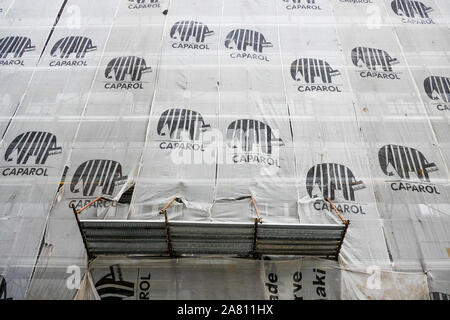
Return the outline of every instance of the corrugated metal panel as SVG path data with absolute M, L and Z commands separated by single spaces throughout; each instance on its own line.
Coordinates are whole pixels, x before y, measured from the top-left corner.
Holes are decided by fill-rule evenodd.
M 172 248 L 174 255 L 198 254 L 214 254 L 218 255 L 235 254 L 248 256 L 253 254 L 292 255 L 297 255 L 327 257 L 336 257 L 345 233 L 345 225 L 317 225 L 309 224 L 289 225 L 264 223 L 258 224 L 255 231 L 255 224 L 243 223 L 219 223 L 174 221 L 168 223 Z M 165 222 L 145 221 L 110 221 L 80 220 L 82 234 L 86 242 L 89 254 L 93 256 L 102 255 L 170 255 L 168 248 L 169 243 Z

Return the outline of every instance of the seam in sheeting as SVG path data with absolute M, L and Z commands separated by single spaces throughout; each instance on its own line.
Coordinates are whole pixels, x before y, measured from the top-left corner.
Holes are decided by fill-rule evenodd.
M 156 66 L 155 82 L 155 86 L 152 99 L 151 99 L 147 125 L 145 132 L 145 138 L 143 147 L 139 161 L 135 179 L 137 180 L 139 176 L 143 163 L 144 154 L 147 148 L 148 138 L 148 134 L 150 131 L 151 120 L 153 113 L 153 108 L 155 100 L 157 93 L 158 86 L 160 73 L 160 68 L 162 55 L 163 45 L 163 40 L 165 36 L 165 33 L 167 25 L 167 18 L 170 13 L 171 0 L 169 0 L 166 10 L 168 11 L 165 17 L 164 21 L 164 25 L 161 37 L 158 60 Z M 133 205 L 136 194 L 134 191 L 131 199 L 126 219 L 128 219 L 133 209 Z
M 392 20 L 388 12 L 386 7 L 384 6 L 389 22 L 394 34 L 397 44 L 400 49 L 401 55 L 405 62 L 408 72 L 410 80 L 416 92 L 416 94 L 420 100 L 420 104 L 423 109 L 429 127 L 436 147 L 444 165 L 446 170 L 448 180 L 449 176 L 449 168 L 441 148 L 436 134 L 433 126 L 424 100 L 421 94 L 415 79 L 413 75 L 407 58 L 404 49 L 397 32 L 397 29 Z M 426 260 L 420 241 L 418 237 L 417 221 L 410 216 L 409 220 L 414 230 L 413 234 L 417 244 L 417 250 L 419 251 L 419 255 L 418 259 L 424 273 L 427 274 Z
M 72 141 L 72 147 L 69 149 L 65 163 L 62 169 L 61 178 L 63 175 L 66 167 L 70 167 L 70 161 L 74 144 L 79 131 L 84 114 L 88 104 L 94 82 L 100 68 L 98 67 L 101 63 L 101 59 L 106 49 L 106 44 L 109 38 L 112 29 L 113 23 L 111 23 L 109 30 L 102 53 L 101 57 L 100 57 L 96 66 L 96 71 L 92 79 L 90 88 L 89 93 L 82 111 L 79 122 L 74 137 Z M 45 239 L 48 229 L 48 222 L 51 214 L 57 201 L 59 190 L 60 185 L 57 185 L 57 190 L 45 219 L 45 227 L 42 234 L 41 238 L 44 246 L 45 244 L 44 238 Z M 42 245 L 40 251 L 36 257 L 36 259 L 31 276 L 28 282 L 25 296 L 27 295 L 31 287 L 32 280 L 41 255 Z M 114 17 L 116 17 L 120 4 L 122 0 L 119 0 L 117 5 L 116 10 Z M 60 20 L 58 19 L 54 22 L 56 23 Z M 64 188 L 64 184 L 62 187 Z
M 45 43 L 42 51 L 35 65 L 35 68 L 33 68 L 32 73 L 24 91 L 12 115 L 11 115 L 7 125 L 0 139 L 0 146 L 3 142 L 3 140 L 12 124 L 14 123 L 14 119 L 22 104 L 34 77 L 37 71 L 37 67 L 52 35 L 55 27 L 59 20 L 60 15 L 61 15 L 68 0 L 61 0 L 63 2 L 55 20 L 49 33 L 47 39 Z M 6 11 L 6 15 L 7 14 L 15 2 L 14 0 Z
M 221 152 L 223 152 L 219 150 L 220 145 L 217 143 L 216 152 L 216 160 L 215 167 L 214 182 L 213 197 L 213 201 L 211 207 L 209 211 L 209 217 L 211 221 L 213 220 L 212 211 L 216 203 L 217 195 L 218 183 L 219 161 L 219 157 Z M 221 62 L 220 45 L 220 41 L 217 41 L 218 68 L 218 81 L 217 85 L 218 101 L 218 105 L 216 111 L 216 115 L 218 125 L 219 124 L 221 105 L 221 87 L 222 83 L 221 74 Z M 222 39 L 222 26 L 223 16 L 225 4 L 225 0 L 222 0 L 221 13 L 219 28 L 219 39 Z
M 426 104 L 422 96 L 415 80 L 412 73 L 410 66 L 399 37 L 397 31 L 396 27 L 393 23 L 387 11 L 386 6 L 385 8 L 386 12 L 394 34 L 401 53 L 406 65 L 410 79 L 416 92 L 416 93 L 420 100 L 420 104 L 422 107 L 426 116 L 427 122 L 429 126 L 435 143 L 436 143 L 436 147 L 441 157 L 442 161 L 445 166 L 447 175 L 447 180 L 450 176 L 449 168 L 441 148 L 436 134 L 433 126 L 431 122 L 429 112 L 427 109 Z
M 358 112 L 356 104 L 358 103 L 358 100 L 351 82 L 348 69 L 344 67 L 345 78 L 351 94 L 355 121 L 357 126 L 359 139 L 362 144 L 366 144 L 365 134 L 362 127 L 361 122 L 358 116 Z M 381 217 L 381 214 L 378 207 L 378 203 L 375 188 L 373 188 L 373 194 L 375 201 L 375 209 L 377 214 L 379 218 L 377 219 L 380 223 L 384 241 L 385 247 L 389 257 L 390 263 L 390 267 L 393 268 L 393 261 L 391 251 L 387 240 L 386 233 L 384 225 L 384 221 Z M 336 16 L 334 13 L 335 8 L 332 4 L 331 8 L 333 18 L 335 34 L 338 42 L 338 48 L 342 51 L 341 56 L 346 66 L 350 66 L 351 64 L 348 60 L 348 56 L 344 54 L 342 50 L 342 41 L 341 42 L 338 26 L 339 25 L 336 20 Z M 369 179 L 372 186 L 375 186 L 375 181 L 371 173 L 371 170 L 367 170 L 368 179 Z M 364 153 L 366 159 L 367 159 L 369 166 L 373 166 L 371 159 L 368 154 L 366 149 Z M 381 5 L 385 7 L 384 1 Z M 342 261 L 342 257 L 339 257 L 340 261 Z
M 293 128 L 291 114 L 289 99 L 288 97 L 285 77 L 285 73 L 283 57 L 281 47 L 280 21 L 279 20 L 279 9 L 276 2 L 278 0 L 273 0 L 274 5 L 276 9 L 277 31 L 279 52 L 281 67 L 281 75 L 283 83 L 283 89 L 285 100 L 288 116 L 289 126 L 289 130 L 293 147 L 294 172 L 296 178 L 299 176 L 297 169 L 297 161 L 296 146 L 293 132 Z M 301 223 L 300 211 L 303 211 L 299 201 L 297 201 L 297 215 L 299 223 Z M 295 179 L 295 186 L 297 194 L 298 194 L 300 186 L 298 180 L 299 179 Z

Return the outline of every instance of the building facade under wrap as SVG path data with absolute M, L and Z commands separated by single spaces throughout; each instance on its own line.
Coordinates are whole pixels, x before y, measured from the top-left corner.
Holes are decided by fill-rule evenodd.
M 0 299 L 450 299 L 450 33 L 450 1 L 444 0 L 37 0 L 0 0 Z M 301 229 L 304 242 L 298 243 L 287 237 Z M 345 221 L 344 233 L 321 232 L 341 227 Z M 292 245 L 306 255 L 289 251 Z M 323 253 L 336 250 L 336 257 Z

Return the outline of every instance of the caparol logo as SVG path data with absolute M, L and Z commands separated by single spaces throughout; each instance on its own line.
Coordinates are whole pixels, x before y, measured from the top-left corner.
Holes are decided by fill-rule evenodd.
M 60 60 L 54 60 L 49 63 L 50 66 L 87 66 L 87 61 L 83 60 L 86 54 L 93 51 L 97 50 L 97 47 L 93 45 L 92 39 L 82 36 L 68 36 L 58 40 L 52 48 L 50 53 L 52 57 L 58 58 Z
M 400 80 L 399 73 L 397 72 L 393 72 L 392 66 L 399 63 L 397 59 L 390 56 L 390 54 L 383 50 L 374 48 L 361 47 L 357 47 L 352 50 L 351 55 L 352 63 L 357 67 L 362 68 L 367 70 L 363 71 L 358 71 L 358 72 L 362 78 L 374 78 L 379 79 Z
M 442 76 L 428 76 L 424 81 L 424 89 L 427 95 L 431 100 L 436 101 L 436 108 L 440 111 L 450 111 L 450 78 Z
M 398 177 L 399 179 L 387 181 L 389 182 L 393 191 L 408 191 L 435 194 L 440 194 L 435 185 L 430 184 L 430 173 L 438 170 L 437 166 L 433 163 L 428 162 L 423 153 L 413 148 L 397 145 L 393 145 L 389 144 L 381 147 L 378 153 L 379 164 L 382 171 L 387 177 Z
M 306 180 L 306 189 L 309 196 L 311 198 L 336 200 L 336 191 L 339 190 L 343 199 L 350 203 L 334 203 L 339 212 L 345 213 L 365 214 L 362 203 L 357 203 L 355 196 L 355 192 L 366 187 L 363 181 L 357 179 L 351 170 L 347 167 L 343 165 L 334 163 L 322 163 L 314 166 L 308 170 Z M 320 211 L 322 210 L 333 211 L 332 207 L 325 201 L 316 201 L 313 205 L 314 209 Z
M 38 131 L 28 131 L 17 136 L 9 145 L 4 156 L 5 162 L 14 162 L 14 165 L 1 167 L 1 172 L 3 176 L 48 176 L 48 170 L 50 167 L 45 165 L 49 156 L 56 155 L 62 153 L 62 148 L 57 145 L 57 140 L 55 135 L 51 133 Z M 32 157 L 35 161 L 30 161 Z
M 332 85 L 333 81 L 333 77 L 340 75 L 339 71 L 332 68 L 329 63 L 323 60 L 312 58 L 302 58 L 292 61 L 290 71 L 292 79 L 302 84 L 298 86 L 298 92 L 335 92 L 337 93 L 342 92 L 338 85 Z
M 170 35 L 171 39 L 176 41 L 172 42 L 171 45 L 174 48 L 189 49 L 206 50 L 210 49 L 208 45 L 205 41 L 208 37 L 214 35 L 214 31 L 210 30 L 208 26 L 200 22 L 188 20 L 176 22 L 172 27 L 170 31 Z
M 98 294 L 102 300 L 121 300 L 132 297 L 135 295 L 134 283 L 123 279 L 122 273 L 119 265 L 111 265 L 110 268 L 110 273 L 104 276 L 95 283 L 95 287 Z
M 233 150 L 233 154 L 232 159 L 233 163 L 248 163 L 257 164 L 280 167 L 278 149 L 273 147 L 280 147 L 284 145 L 282 139 L 277 137 L 271 127 L 262 121 L 250 119 L 239 119 L 230 123 L 227 129 L 227 146 Z
M 288 10 L 322 10 L 322 9 L 319 4 L 320 0 L 282 0 L 283 3 L 285 3 L 285 8 Z
M 128 0 L 129 3 L 128 6 L 129 9 L 139 9 L 154 8 L 158 8 L 160 7 L 160 3 L 159 0 Z
M 112 196 L 114 191 L 117 186 L 122 185 L 126 182 L 128 177 L 123 175 L 121 165 L 118 161 L 103 159 L 93 159 L 84 162 L 80 165 L 79 165 L 74 174 L 70 186 L 70 193 L 77 194 L 82 193 L 82 198 L 70 198 L 69 207 L 72 207 L 73 203 L 76 209 L 81 208 L 99 195 Z M 100 200 L 94 203 L 91 207 L 108 207 L 114 205 L 112 202 Z
M 164 110 L 160 117 L 157 126 L 157 134 L 160 136 L 166 138 L 159 145 L 161 149 L 166 149 L 173 150 L 175 149 L 197 151 L 204 151 L 204 146 L 202 143 L 202 136 L 204 132 L 210 129 L 210 125 L 206 124 L 202 116 L 199 112 L 187 109 L 175 108 Z
M 134 269 L 137 271 L 130 274 L 136 275 L 136 272 L 138 276 L 135 282 L 125 280 L 122 274 L 122 271 L 119 265 L 116 264 L 109 267 L 109 273 L 108 273 L 98 280 L 95 284 L 96 289 L 99 295 L 102 300 L 124 300 L 122 299 L 150 300 L 152 287 L 151 282 L 151 274 L 148 270 L 142 269 Z
M 417 24 L 434 24 L 434 22 L 429 16 L 429 12 L 434 10 L 420 1 L 412 0 L 393 0 L 391 3 L 391 7 L 394 13 L 399 16 L 403 18 L 400 20 L 404 23 Z
M 105 85 L 105 89 L 123 89 L 127 90 L 132 89 L 144 89 L 143 85 L 142 76 L 144 74 L 152 71 L 151 67 L 147 67 L 146 61 L 142 58 L 134 56 L 126 56 L 122 57 L 118 57 L 111 60 L 108 64 L 105 70 L 105 78 L 108 80 Z
M 8 36 L 0 39 L 0 65 L 24 65 L 23 59 L 21 59 L 24 53 L 34 51 L 36 46 L 33 46 L 30 38 L 22 36 Z
M 238 58 L 245 59 L 251 59 L 256 60 L 269 61 L 268 57 L 263 54 L 263 49 L 273 47 L 272 43 L 267 41 L 262 33 L 253 30 L 245 29 L 234 29 L 227 34 L 224 44 L 226 48 L 237 52 L 230 53 L 230 57 L 234 59 Z

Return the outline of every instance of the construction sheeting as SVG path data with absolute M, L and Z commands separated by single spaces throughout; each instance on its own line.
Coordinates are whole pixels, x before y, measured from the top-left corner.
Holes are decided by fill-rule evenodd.
M 160 210 L 176 197 L 180 199 L 167 209 L 169 221 L 252 223 L 259 213 L 265 223 L 298 224 L 341 224 L 328 198 L 350 223 L 338 262 L 305 259 L 288 261 L 273 257 L 269 260 L 152 260 L 126 261 L 110 258 L 94 262 L 83 280 L 83 287 L 92 290 L 92 282 L 124 280 L 126 294 L 121 298 L 138 298 L 139 277 L 150 272 L 160 286 L 151 298 L 271 299 L 274 290 L 269 270 L 277 270 L 277 299 L 295 299 L 290 284 L 298 268 L 306 282 L 304 299 L 325 298 L 313 284 L 318 271 L 327 268 L 326 299 L 434 299 L 448 297 L 450 231 L 449 146 L 449 6 L 445 0 L 334 0 L 223 0 L 203 1 L 161 0 L 39 1 L 32 7 L 18 1 L 0 1 L 0 46 L 6 47 L 14 41 L 24 48 L 0 58 L 2 88 L 0 92 L 1 171 L 0 274 L 5 277 L 12 298 L 74 298 L 77 289 L 66 286 L 67 272 L 73 265 L 87 271 L 86 254 L 71 206 L 78 210 L 99 196 L 106 197 L 80 213 L 81 219 L 108 220 L 163 220 Z M 223 270 L 227 274 L 222 291 L 209 289 L 203 280 Z M 373 270 L 379 270 L 382 286 L 362 284 L 373 280 Z M 186 291 L 185 283 L 194 286 L 196 278 L 203 285 L 195 292 Z M 98 298 L 94 292 L 84 295 L 81 290 L 76 298 Z M 235 290 L 250 282 L 245 291 Z M 191 278 L 188 270 L 195 270 L 196 276 Z
M 303 300 L 370 299 L 428 299 L 428 291 L 426 277 L 423 273 L 402 273 L 380 270 L 375 266 L 362 270 L 340 269 L 338 262 L 316 259 L 301 259 L 275 260 L 267 258 L 257 261 L 233 258 L 188 258 L 176 260 L 159 259 L 146 261 L 110 257 L 112 258 L 98 258 L 92 263 L 88 276 L 93 278 L 78 294 L 94 297 L 91 282 L 95 287 L 95 293 L 102 299 L 147 300 L 174 299 L 200 299 L 225 300 L 230 299 Z

